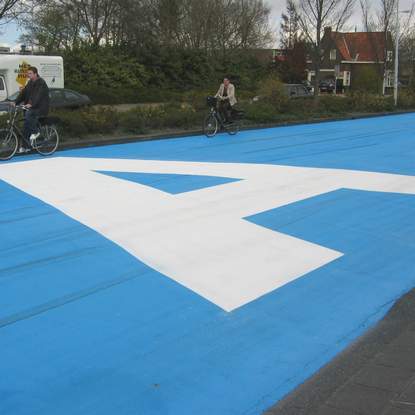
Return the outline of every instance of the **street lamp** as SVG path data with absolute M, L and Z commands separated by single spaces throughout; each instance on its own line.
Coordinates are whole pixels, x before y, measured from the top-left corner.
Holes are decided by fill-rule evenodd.
M 396 0 L 396 29 L 395 50 L 395 54 L 394 87 L 394 102 L 395 106 L 397 106 L 398 96 L 398 80 L 399 60 L 399 34 L 400 30 L 399 19 L 399 13 L 411 13 L 411 11 L 409 10 L 399 11 L 399 0 Z

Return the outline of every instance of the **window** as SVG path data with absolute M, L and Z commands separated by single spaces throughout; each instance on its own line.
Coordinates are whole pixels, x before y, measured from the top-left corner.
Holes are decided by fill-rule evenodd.
M 2 77 L 0 77 L 0 90 L 4 90 L 5 89 L 4 82 Z
M 66 91 L 64 91 L 65 99 L 69 101 L 74 101 L 78 100 L 78 96 L 75 94 L 69 91 L 64 90 Z
M 332 49 L 331 51 L 330 49 L 330 60 L 336 60 L 337 56 L 336 49 Z
M 343 85 L 346 86 L 350 86 L 351 76 L 351 72 L 349 71 L 344 71 L 343 78 Z
M 53 104 L 59 103 L 63 101 L 63 95 L 61 91 L 60 90 L 56 90 L 50 89 L 49 92 L 50 99 Z

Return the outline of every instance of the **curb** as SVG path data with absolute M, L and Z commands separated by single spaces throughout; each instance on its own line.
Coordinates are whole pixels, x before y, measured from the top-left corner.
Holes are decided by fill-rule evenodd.
M 414 324 L 415 318 L 415 287 L 396 301 L 384 317 L 376 325 L 341 352 L 331 361 L 308 379 L 262 414 L 267 415 L 302 415 L 321 414 L 320 410 L 330 398 L 357 374 L 363 366 L 370 363 L 381 353 L 385 351 L 392 342 Z M 333 413 L 338 413 L 333 408 Z M 413 355 L 415 356 L 415 349 Z

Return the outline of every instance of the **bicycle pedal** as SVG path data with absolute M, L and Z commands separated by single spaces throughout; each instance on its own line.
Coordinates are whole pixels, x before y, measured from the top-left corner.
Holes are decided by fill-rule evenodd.
M 31 149 L 26 148 L 22 147 L 20 149 L 19 147 L 18 153 L 21 154 L 27 153 L 31 151 Z

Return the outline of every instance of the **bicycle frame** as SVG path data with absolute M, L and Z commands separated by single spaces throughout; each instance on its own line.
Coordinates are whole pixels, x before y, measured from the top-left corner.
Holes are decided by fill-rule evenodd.
M 30 147 L 31 147 L 31 145 L 29 141 L 25 138 L 22 130 L 16 125 L 17 121 L 17 117 L 19 113 L 25 111 L 21 108 L 17 107 L 11 107 L 9 111 L 9 118 L 7 121 L 7 129 L 15 133 L 18 138 L 20 145 L 23 142 Z
M 217 108 L 216 108 L 212 106 L 210 109 L 210 112 L 214 115 L 218 122 L 220 127 L 223 129 L 225 126 L 224 120 L 223 119 L 220 113 Z
M 39 133 L 33 141 L 26 138 L 23 130 L 17 124 L 18 114 L 26 109 L 25 107 L 21 106 L 10 107 L 9 114 L 9 118 L 7 121 L 7 126 L 5 129 L 10 134 L 15 136 L 15 140 L 17 140 L 17 145 L 23 146 L 30 150 L 31 149 L 35 150 L 40 154 L 46 156 L 55 152 L 59 144 L 59 135 L 54 125 L 50 125 L 45 116 L 44 121 L 38 120 L 37 126 L 38 124 Z

